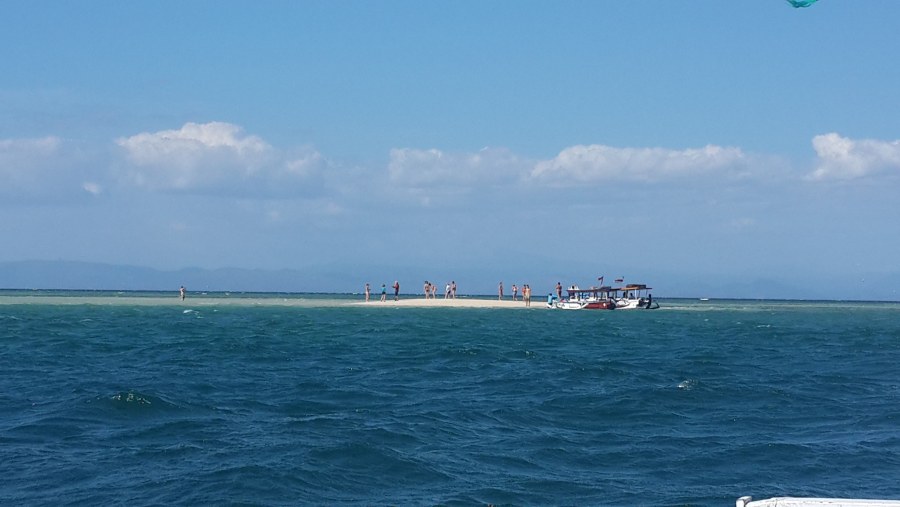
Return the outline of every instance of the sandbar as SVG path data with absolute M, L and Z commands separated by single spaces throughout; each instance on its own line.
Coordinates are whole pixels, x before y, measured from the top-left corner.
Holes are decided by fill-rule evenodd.
M 368 303 L 364 302 L 353 303 L 357 305 L 380 307 L 448 308 L 489 308 L 512 309 L 541 309 L 546 308 L 545 302 L 532 300 L 530 307 L 520 300 L 514 301 L 507 299 L 502 300 L 483 298 L 456 298 L 450 299 L 438 298 L 434 299 L 416 298 L 402 298 L 397 302 L 389 297 L 384 303 L 373 297 Z
M 514 301 L 509 298 L 502 301 L 488 297 L 460 297 L 452 299 L 427 299 L 413 296 L 403 297 L 397 302 L 390 296 L 385 303 L 374 297 L 367 303 L 363 301 L 361 296 L 357 299 L 344 296 L 312 295 L 313 296 L 293 295 L 282 297 L 249 297 L 241 295 L 232 295 L 220 296 L 190 295 L 183 301 L 176 296 L 138 296 L 113 293 L 85 295 L 7 295 L 0 293 L 0 306 L 9 305 L 40 305 L 63 306 L 83 305 L 94 306 L 144 306 L 193 308 L 204 307 L 339 307 L 343 306 L 368 307 L 447 308 L 490 308 L 509 309 L 546 308 L 545 300 L 532 301 L 532 306 L 526 307 L 522 300 Z

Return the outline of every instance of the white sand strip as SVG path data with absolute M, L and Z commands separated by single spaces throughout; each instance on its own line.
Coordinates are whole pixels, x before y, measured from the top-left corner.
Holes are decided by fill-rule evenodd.
M 462 298 L 448 299 L 439 298 L 435 299 L 415 298 L 402 298 L 398 301 L 394 301 L 390 296 L 385 302 L 381 302 L 378 298 L 372 298 L 369 303 L 364 302 L 354 303 L 360 305 L 379 307 L 413 307 L 422 308 L 426 307 L 433 308 L 497 308 L 520 309 L 546 309 L 546 304 L 544 300 L 536 301 L 532 299 L 531 306 L 527 307 L 521 299 L 515 302 L 510 299 L 505 299 L 501 301 L 494 299 Z
M 345 306 L 433 308 L 494 308 L 527 309 L 524 302 L 520 300 L 513 302 L 509 297 L 500 302 L 495 298 L 483 298 L 427 299 L 413 296 L 403 297 L 397 302 L 391 296 L 383 303 L 377 298 L 373 298 L 367 303 L 359 299 L 293 296 L 289 297 L 207 297 L 189 294 L 183 302 L 175 295 L 169 297 L 101 295 L 95 296 L 34 296 L 28 295 L 0 296 L 0 305 L 34 304 L 47 305 L 144 306 L 170 306 L 187 308 L 216 307 L 335 307 Z M 538 301 L 532 300 L 531 308 L 546 309 L 546 299 L 542 298 Z

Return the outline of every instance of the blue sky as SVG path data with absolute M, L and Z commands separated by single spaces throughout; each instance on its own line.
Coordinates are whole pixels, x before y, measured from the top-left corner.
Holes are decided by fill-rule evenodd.
M 167 269 L 231 267 L 341 273 L 332 287 L 297 287 L 301 290 L 354 290 L 364 282 L 454 280 L 470 292 L 492 292 L 499 279 L 542 287 L 560 281 L 585 285 L 602 275 L 655 284 L 664 295 L 693 295 L 748 283 L 769 284 L 772 298 L 786 285 L 819 298 L 830 291 L 898 300 L 897 288 L 878 282 L 900 276 L 900 128 L 899 3 L 887 0 L 856 2 L 825 0 L 799 10 L 782 0 L 655 2 L 169 2 L 15 3 L 5 6 L 0 25 L 0 217 L 0 261 L 75 260 Z

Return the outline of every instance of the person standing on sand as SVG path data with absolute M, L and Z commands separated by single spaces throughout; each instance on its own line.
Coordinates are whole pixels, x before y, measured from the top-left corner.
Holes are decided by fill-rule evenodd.
M 384 284 L 382 284 L 381 289 L 381 297 L 380 301 L 383 302 L 387 301 L 386 300 L 386 285 Z
M 513 284 L 512 287 L 512 300 L 515 302 L 517 299 L 518 288 L 516 284 Z
M 530 307 L 531 305 L 531 290 L 530 286 L 526 284 L 523 288 L 523 300 L 525 303 L 526 307 Z
M 400 285 L 399 283 L 396 279 L 395 281 L 392 287 L 393 287 L 394 291 L 394 300 L 397 301 L 399 300 L 399 295 Z
M 457 288 L 455 281 L 452 281 L 451 284 L 451 299 L 455 299 L 456 298 Z
M 560 283 L 561 282 L 557 282 L 556 289 L 557 296 L 559 299 L 560 301 L 562 298 L 562 287 Z
M 186 296 L 186 290 L 184 286 L 182 285 L 179 290 L 179 293 L 181 301 L 184 301 Z
M 451 287 L 450 283 L 447 283 L 445 287 L 445 290 L 444 299 L 449 299 L 451 294 Z
M 429 295 L 431 286 L 430 282 L 426 281 L 425 281 L 423 289 L 424 290 L 424 294 L 426 301 L 429 297 Z
M 498 300 L 502 301 L 503 297 L 503 292 L 504 294 L 503 288 L 503 284 L 501 280 L 498 285 Z
M 370 298 L 370 284 L 366 282 L 364 291 L 365 297 L 365 302 L 369 302 Z

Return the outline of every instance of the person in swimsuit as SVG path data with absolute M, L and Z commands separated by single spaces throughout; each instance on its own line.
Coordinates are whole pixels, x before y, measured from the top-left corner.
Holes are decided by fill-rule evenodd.
M 369 283 L 366 283 L 365 286 L 365 292 L 364 290 L 365 296 L 365 302 L 369 302 L 370 298 L 370 287 Z
M 399 293 L 400 287 L 399 282 L 395 280 L 395 281 L 392 287 L 393 287 L 394 291 L 394 300 L 397 301 L 399 300 Z

